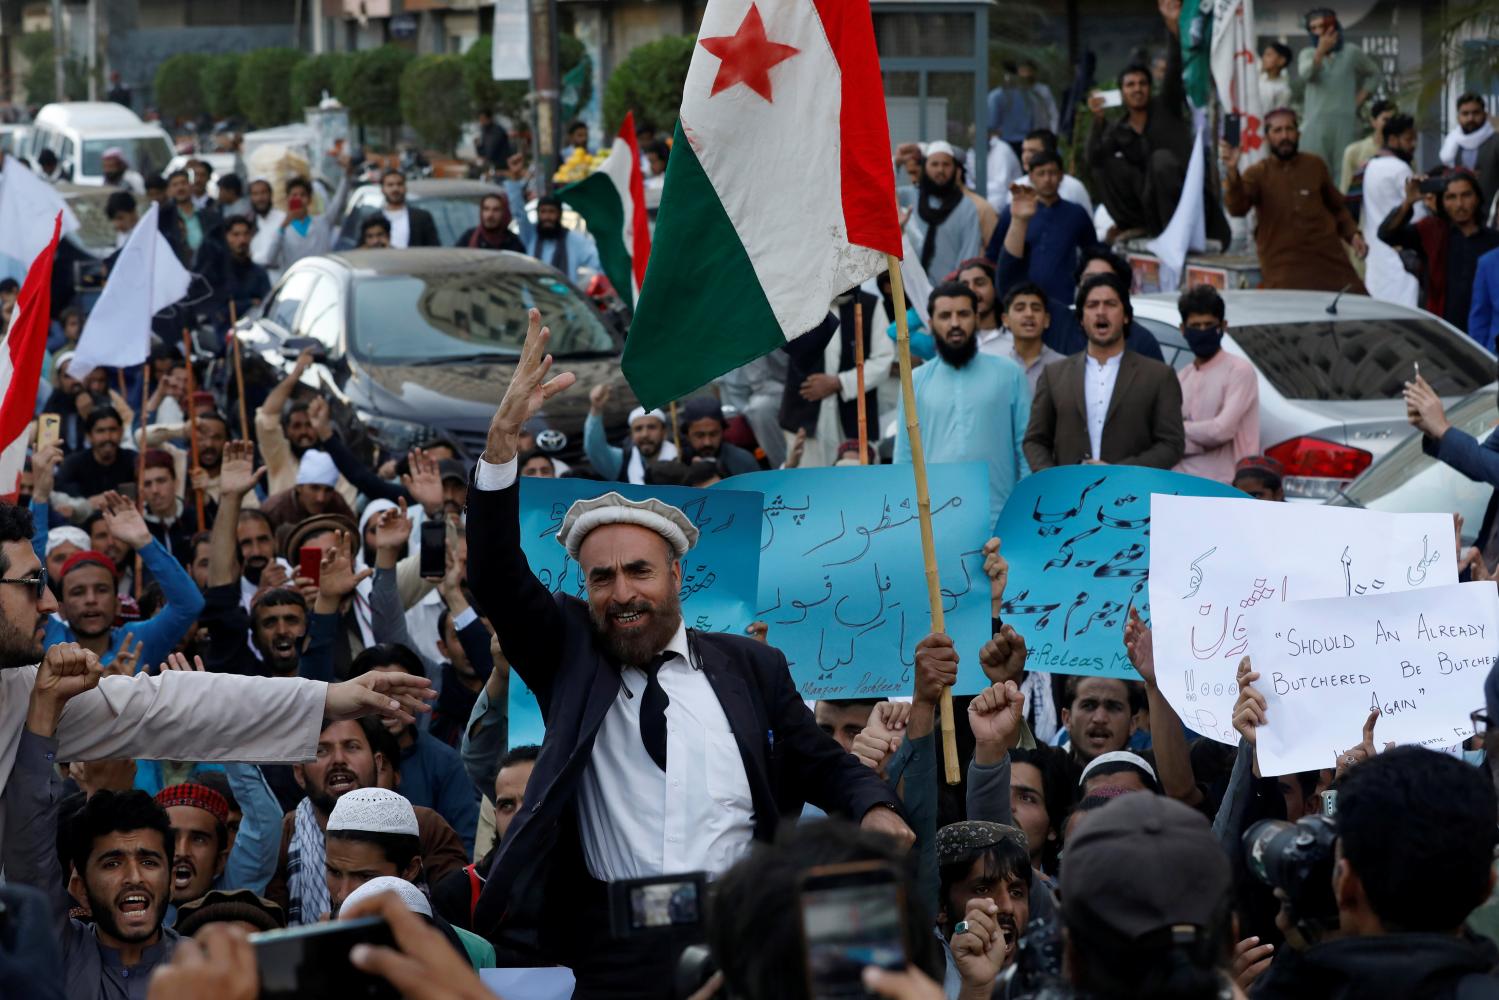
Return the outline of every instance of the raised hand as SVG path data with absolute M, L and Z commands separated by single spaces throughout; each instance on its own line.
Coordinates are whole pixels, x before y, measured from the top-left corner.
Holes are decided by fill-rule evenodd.
M 1406 178 L 1404 186 L 1404 199 L 1405 207 L 1409 208 L 1421 202 L 1423 197 L 1420 189 L 1426 175 L 1412 175 Z
M 36 451 L 32 457 L 33 482 L 32 497 L 39 502 L 48 502 L 54 487 L 56 469 L 62 458 L 62 450 L 60 442 L 55 441 Z
M 1153 656 L 1153 636 L 1151 628 L 1144 623 L 1137 608 L 1131 606 L 1129 618 L 1124 628 L 1124 642 L 1130 662 L 1148 685 L 1155 685 L 1156 677 Z
M 221 495 L 230 495 L 241 498 L 251 491 L 266 472 L 264 466 L 257 470 L 254 466 L 254 445 L 251 441 L 235 440 L 226 443 L 223 450 L 220 472 L 220 485 Z
M 1019 682 L 1024 674 L 1028 650 L 1024 638 L 1011 626 L 1005 623 L 980 650 L 979 658 L 981 667 L 987 679 L 992 683 Z
M 998 920 L 998 907 L 991 899 L 981 897 L 969 900 L 962 924 L 964 928 L 963 933 L 955 933 L 950 943 L 954 962 L 965 985 L 991 987 L 1001 970 L 1009 944 L 1007 937 Z
M 320 396 L 310 401 L 308 408 L 308 416 L 318 440 L 324 441 L 331 437 L 333 433 L 330 408 L 326 399 Z
M 1010 185 L 1012 219 L 1027 221 L 1033 219 L 1037 212 L 1039 204 L 1039 196 L 1035 189 L 1027 184 L 1017 184 Z
M 408 457 L 410 472 L 402 477 L 403 484 L 428 515 L 435 517 L 442 511 L 444 502 L 443 487 L 438 460 L 421 449 L 412 449 Z
M 1226 169 L 1231 172 L 1237 170 L 1241 155 L 1240 148 L 1220 140 L 1219 147 L 1219 155 Z
M 1335 781 L 1340 780 L 1349 769 L 1372 758 L 1379 752 L 1374 743 L 1374 730 L 1381 712 L 1380 708 L 1374 708 L 1370 713 L 1363 727 L 1361 743 L 1336 756 Z M 1386 751 L 1394 747 L 1394 742 L 1387 742 L 1385 746 Z
M 1249 656 L 1241 658 L 1237 673 L 1237 680 L 1240 692 L 1233 711 L 1233 726 L 1252 747 L 1256 742 L 1257 728 L 1267 724 L 1267 704 L 1265 698 L 1254 688 L 1253 684 L 1261 676 L 1253 670 Z
M 50 737 L 55 733 L 57 723 L 64 707 L 69 700 L 97 686 L 104 674 L 98 656 L 75 643 L 57 643 L 48 648 L 38 668 L 30 696 L 27 718 L 27 728 L 39 736 Z
M 101 507 L 107 527 L 116 539 L 138 550 L 150 544 L 152 537 L 143 516 L 133 503 L 114 491 L 110 491 L 103 494 Z
M 449 606 L 456 599 L 462 596 L 462 586 L 466 578 L 466 553 L 460 555 L 450 547 L 445 554 L 445 574 L 436 586 L 440 595 Z
M 984 557 L 983 570 L 990 581 L 992 610 L 991 615 L 997 618 L 1007 585 L 1010 568 L 1008 562 L 1001 553 L 1001 540 L 996 537 L 988 540 L 981 551 Z
M 915 652 L 915 702 L 926 706 L 936 705 L 941 699 L 942 692 L 956 684 L 959 657 L 951 637 L 944 633 L 930 633 L 918 642 Z
M 1012 680 L 1001 684 L 994 684 L 975 697 L 968 707 L 969 723 L 977 743 L 986 746 L 991 755 L 1001 757 L 1018 744 L 1025 700 L 1024 695 Z M 991 759 L 982 763 L 994 763 Z
M 139 663 L 144 641 L 139 639 L 132 632 L 125 635 L 118 650 L 109 664 L 102 667 L 102 675 L 107 676 L 133 676 Z
M 373 569 L 369 568 L 356 572 L 351 559 L 347 552 L 348 538 L 347 533 L 339 532 L 333 544 L 323 550 L 318 585 L 319 596 L 339 602 L 353 592 L 359 583 L 373 574 Z
M 324 715 L 331 720 L 340 721 L 374 715 L 413 724 L 416 714 L 431 712 L 428 702 L 436 697 L 428 679 L 393 670 L 375 670 L 348 681 L 329 684 L 326 691 Z
M 554 360 L 546 351 L 550 330 L 542 326 L 540 312 L 534 308 L 529 311 L 529 323 L 524 346 L 505 394 L 491 422 L 483 459 L 495 465 L 511 461 L 517 453 L 520 430 L 526 420 L 535 415 L 547 401 L 576 382 L 573 372 L 561 372 L 548 379 Z
M 175 651 L 168 655 L 168 660 L 159 665 L 159 673 L 176 672 L 207 672 L 201 656 L 195 655 L 191 664 L 185 654 L 179 651 Z
M 1260 937 L 1249 937 L 1238 942 L 1233 951 L 1232 973 L 1235 983 L 1247 996 L 1253 983 L 1268 967 L 1273 958 L 1274 948 L 1272 944 L 1260 944 Z
M 1414 380 L 1405 383 L 1403 393 L 1409 422 L 1424 434 L 1437 440 L 1443 437 L 1451 425 L 1446 416 L 1442 400 L 1422 377 L 1417 375 Z
M 404 554 L 413 530 L 412 521 L 408 514 L 405 498 L 399 498 L 398 507 L 386 509 L 376 516 L 374 541 L 377 549 L 391 549 Z
M 592 387 L 589 394 L 590 410 L 595 415 L 602 415 L 612 395 L 613 387 L 609 382 L 602 382 Z

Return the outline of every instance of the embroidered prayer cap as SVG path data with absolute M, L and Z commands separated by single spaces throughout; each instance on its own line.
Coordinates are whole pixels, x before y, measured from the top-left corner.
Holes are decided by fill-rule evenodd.
M 219 792 L 207 786 L 193 782 L 186 782 L 164 788 L 156 795 L 155 800 L 163 809 L 178 806 L 189 806 L 200 809 L 211 814 L 220 824 L 227 824 L 229 817 L 229 808 L 226 800 Z
M 589 532 L 602 525 L 619 523 L 636 524 L 656 532 L 670 543 L 678 559 L 696 544 L 700 533 L 688 517 L 677 508 L 657 499 L 630 500 L 615 491 L 599 497 L 575 501 L 569 509 L 556 536 L 572 558 L 576 560 L 583 541 Z
M 650 418 L 657 420 L 664 426 L 666 423 L 666 417 L 663 411 L 659 409 L 655 409 L 647 411 L 643 406 L 637 406 L 630 413 L 627 423 L 632 428 L 638 420 Z
M 277 930 L 286 927 L 285 912 L 279 904 L 259 896 L 249 889 L 212 890 L 198 899 L 185 903 L 178 907 L 174 927 L 181 936 L 190 937 L 207 924 L 218 922 L 245 922 L 261 931 Z
M 339 474 L 331 456 L 327 452 L 315 449 L 310 449 L 301 456 L 295 485 L 318 485 L 333 487 L 337 485 Z
M 431 919 L 433 915 L 430 899 L 413 883 L 395 876 L 379 876 L 368 881 L 349 893 L 340 908 L 341 913 L 346 911 L 352 906 L 386 892 L 395 892 L 409 910 Z
M 1015 827 L 988 821 L 964 821 L 946 825 L 938 831 L 936 842 L 939 865 L 946 865 L 1009 840 L 1015 843 L 1023 850 L 1028 850 L 1028 843 L 1023 832 Z
M 396 792 L 386 789 L 376 787 L 351 790 L 339 797 L 329 817 L 326 832 L 333 833 L 343 830 L 373 833 L 419 836 L 418 823 L 410 801 Z

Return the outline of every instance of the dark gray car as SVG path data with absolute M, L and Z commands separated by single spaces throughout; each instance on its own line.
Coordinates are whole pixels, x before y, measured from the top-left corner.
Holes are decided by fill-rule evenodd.
M 601 321 L 596 307 L 548 266 L 524 255 L 480 250 L 427 248 L 404 250 L 357 250 L 305 258 L 289 268 L 259 311 L 241 331 L 246 350 L 273 367 L 276 379 L 289 370 L 299 345 L 315 341 L 327 359 L 304 377 L 304 383 L 328 395 L 354 431 L 359 427 L 388 451 L 398 452 L 442 434 L 456 439 L 473 458 L 482 451 L 490 420 L 503 395 L 526 332 L 530 307 L 538 308 L 551 332 L 550 348 L 558 370 L 574 371 L 582 388 L 558 396 L 545 410 L 551 425 L 569 437 L 561 457 L 572 459 L 581 453 L 583 423 L 589 408 L 587 387 L 606 381 L 616 385 L 605 420 L 612 441 L 625 433 L 625 418 L 636 401 L 618 371 L 622 339 Z

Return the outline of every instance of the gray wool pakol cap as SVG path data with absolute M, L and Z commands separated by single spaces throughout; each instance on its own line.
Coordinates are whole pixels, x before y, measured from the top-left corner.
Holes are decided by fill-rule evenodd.
M 657 532 L 670 543 L 677 557 L 681 557 L 697 543 L 699 530 L 681 510 L 658 499 L 630 500 L 615 491 L 599 497 L 575 501 L 569 509 L 555 538 L 575 561 L 584 539 L 595 528 L 608 524 L 635 524 Z

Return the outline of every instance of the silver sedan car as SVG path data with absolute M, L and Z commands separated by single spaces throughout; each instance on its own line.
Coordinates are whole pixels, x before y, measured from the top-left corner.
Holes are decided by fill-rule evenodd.
M 1428 313 L 1366 297 L 1320 292 L 1252 290 L 1223 292 L 1228 330 L 1223 349 L 1251 361 L 1259 374 L 1261 451 L 1285 465 L 1287 499 L 1328 500 L 1411 433 L 1400 391 L 1417 369 L 1449 406 L 1495 380 L 1495 356 L 1443 320 Z M 1176 294 L 1152 294 L 1132 298 L 1135 318 L 1159 339 L 1166 361 L 1181 370 L 1193 360 L 1181 333 Z

